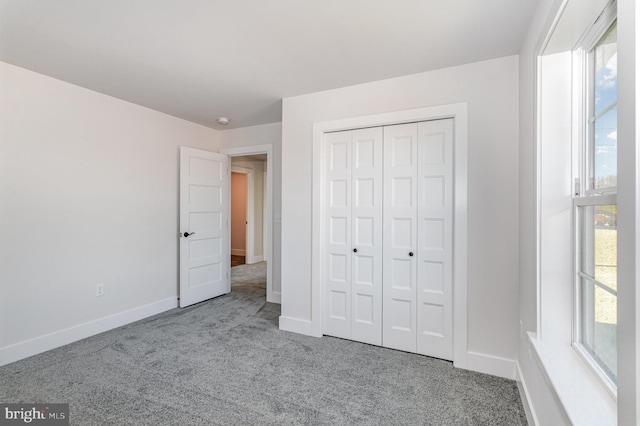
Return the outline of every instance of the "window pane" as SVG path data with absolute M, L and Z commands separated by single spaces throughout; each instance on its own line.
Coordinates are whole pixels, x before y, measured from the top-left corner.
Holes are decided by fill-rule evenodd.
M 592 206 L 586 206 L 578 208 L 580 213 L 579 218 L 580 223 L 579 228 L 580 241 L 578 248 L 578 252 L 580 256 L 580 271 L 592 278 L 595 279 L 594 245 L 595 229 L 595 208 Z
M 617 23 L 614 23 L 607 32 L 598 42 L 594 49 L 594 99 L 595 103 L 594 114 L 596 116 L 606 108 L 611 105 L 617 102 Z
M 593 165 L 593 189 L 601 189 L 615 187 L 617 186 L 617 107 L 614 107 L 596 120 L 594 126 Z
M 616 368 L 617 286 L 617 205 L 579 206 L 579 244 L 580 264 L 581 272 L 587 276 L 580 278 L 581 322 L 581 343 L 592 353 L 594 358 L 614 381 L 616 377 Z
M 595 211 L 594 250 L 594 260 L 595 280 L 617 291 L 617 225 L 616 227 L 617 206 L 599 206 Z
M 615 291 L 617 290 L 617 205 L 580 206 L 581 215 L 580 219 L 581 235 L 580 243 L 581 271 L 597 281 Z
M 590 176 L 590 182 L 589 189 L 597 189 L 613 188 L 617 186 L 617 71 L 617 22 L 615 22 L 600 39 L 592 51 L 594 68 L 592 85 L 593 89 L 593 104 L 590 109 L 592 112 L 590 120 L 591 126 L 591 137 L 589 150 L 591 157 L 589 164 Z
M 615 383 L 617 375 L 617 297 L 595 285 L 589 280 L 583 278 L 582 293 L 582 344 L 590 351 L 597 362 Z

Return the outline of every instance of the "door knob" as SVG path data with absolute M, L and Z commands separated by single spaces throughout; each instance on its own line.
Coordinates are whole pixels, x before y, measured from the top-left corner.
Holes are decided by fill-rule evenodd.
M 355 253 L 357 253 L 358 249 L 356 248 L 354 248 L 353 251 Z
M 409 256 L 411 257 L 415 255 L 414 254 L 413 252 L 409 252 Z
M 195 234 L 195 232 L 190 232 L 192 233 L 186 232 L 184 232 L 183 236 L 186 237 L 190 236 L 191 235 Z

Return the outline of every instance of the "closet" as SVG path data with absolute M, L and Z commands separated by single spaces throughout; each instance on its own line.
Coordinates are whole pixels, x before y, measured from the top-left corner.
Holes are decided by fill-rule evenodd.
M 328 133 L 324 137 L 324 155 L 323 192 L 324 196 L 323 309 L 323 334 L 451 360 L 453 356 L 452 324 L 453 182 L 453 118 Z

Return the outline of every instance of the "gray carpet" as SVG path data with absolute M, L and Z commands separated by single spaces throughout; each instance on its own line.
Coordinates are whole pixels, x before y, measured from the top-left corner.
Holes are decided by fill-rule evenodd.
M 265 303 L 265 267 L 263 263 L 232 268 L 233 288 L 230 294 L 184 309 L 176 309 L 0 368 L 0 402 L 69 402 L 71 411 L 71 424 L 78 425 L 525 425 L 526 421 L 516 384 L 512 381 L 453 368 L 449 362 L 329 337 L 315 338 L 278 331 L 279 305 Z

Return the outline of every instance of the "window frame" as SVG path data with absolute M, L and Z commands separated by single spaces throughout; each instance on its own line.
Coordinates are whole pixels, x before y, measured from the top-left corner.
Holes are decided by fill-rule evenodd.
M 586 207 L 617 205 L 617 186 L 598 189 L 592 188 L 592 176 L 595 180 L 593 169 L 595 162 L 593 153 L 596 116 L 595 111 L 595 47 L 617 21 L 617 5 L 615 0 L 607 4 L 592 26 L 587 29 L 573 51 L 574 70 L 573 74 L 574 88 L 574 139 L 573 172 L 574 194 L 572 204 L 574 261 L 573 288 L 574 294 L 573 337 L 572 346 L 595 374 L 610 394 L 617 400 L 617 371 L 614 379 L 603 366 L 604 362 L 584 343 L 583 322 L 584 313 L 582 304 L 583 292 L 582 262 L 584 251 L 593 250 L 593 246 L 585 248 L 581 245 L 585 238 L 585 231 L 581 221 L 582 210 Z M 597 115 L 601 116 L 613 108 L 609 105 Z M 613 105 L 617 108 L 618 101 L 616 96 L 616 101 Z

